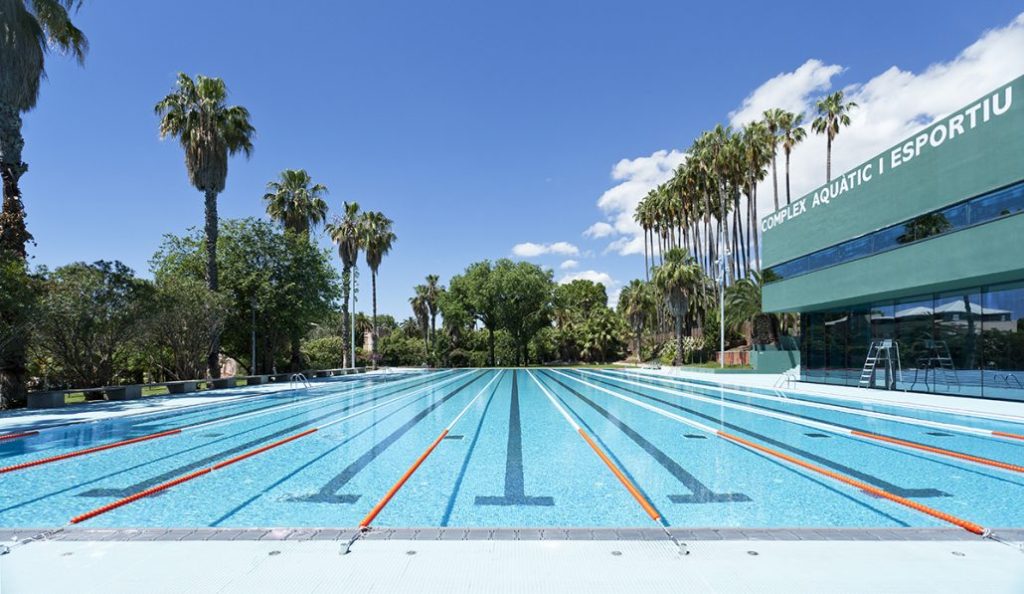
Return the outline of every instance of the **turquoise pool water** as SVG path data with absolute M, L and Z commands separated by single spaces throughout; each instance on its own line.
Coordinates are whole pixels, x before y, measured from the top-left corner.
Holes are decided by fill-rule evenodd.
M 611 370 L 511 369 L 503 370 L 456 370 L 352 377 L 315 383 L 311 389 L 266 394 L 182 411 L 48 429 L 35 436 L 0 442 L 0 466 L 8 466 L 180 427 L 181 433 L 0 475 L 0 527 L 56 527 L 85 512 L 314 427 L 322 430 L 82 522 L 83 527 L 354 527 L 420 455 L 464 409 L 464 415 L 378 517 L 375 526 L 652 526 L 656 525 L 555 406 L 561 406 L 608 455 L 671 526 L 788 527 L 863 527 L 948 526 L 939 520 L 728 441 L 700 428 L 721 430 L 895 494 L 990 527 L 1024 527 L 1024 474 L 814 428 L 814 423 L 869 432 L 1018 465 L 1024 463 L 1024 442 L 970 433 L 971 428 L 1024 434 L 1023 425 L 895 407 L 867 406 L 790 391 L 757 390 Z M 864 410 L 904 416 L 905 422 L 863 415 Z M 916 421 L 944 423 L 955 429 L 939 429 Z M 832 409 L 809 406 L 807 402 L 834 405 Z

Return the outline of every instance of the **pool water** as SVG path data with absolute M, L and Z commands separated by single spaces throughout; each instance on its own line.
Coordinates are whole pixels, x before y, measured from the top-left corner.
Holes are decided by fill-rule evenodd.
M 0 527 L 57 527 L 90 510 L 317 426 L 321 430 L 84 521 L 82 527 L 354 527 L 456 417 L 448 434 L 378 516 L 374 526 L 543 527 L 648 527 L 657 525 L 556 407 L 561 406 L 638 489 L 670 526 L 760 527 L 854 527 L 949 526 L 940 520 L 716 436 L 704 428 L 724 431 L 894 494 L 989 527 L 1024 527 L 1024 474 L 815 428 L 807 423 L 856 429 L 1017 465 L 1024 463 L 1024 441 L 969 433 L 972 428 L 1024 434 L 1024 425 L 899 407 L 871 406 L 792 391 L 762 390 L 617 370 L 503 369 L 371 374 L 315 383 L 311 388 L 264 394 L 186 410 L 47 429 L 36 436 L 0 442 L 0 466 L 7 466 L 176 428 L 181 433 L 0 475 Z M 863 415 L 865 409 L 905 417 L 905 422 Z M 954 430 L 939 430 L 918 420 L 948 423 Z

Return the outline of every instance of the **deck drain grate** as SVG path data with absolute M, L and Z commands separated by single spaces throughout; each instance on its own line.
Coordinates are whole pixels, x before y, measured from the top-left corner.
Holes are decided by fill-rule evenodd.
M 830 436 L 820 433 L 805 433 L 806 436 L 813 438 L 827 438 Z

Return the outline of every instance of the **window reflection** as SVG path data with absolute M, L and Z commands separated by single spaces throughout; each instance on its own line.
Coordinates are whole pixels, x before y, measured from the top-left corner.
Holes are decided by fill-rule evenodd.
M 909 222 L 898 224 L 852 240 L 835 245 L 767 269 L 772 275 L 765 278 L 766 283 L 797 276 L 893 249 L 932 237 L 1024 212 L 1024 182 L 941 210 L 919 216 Z
M 872 342 L 891 338 L 899 349 L 899 365 L 894 365 L 896 389 L 957 395 L 1018 400 L 1024 401 L 1024 282 L 1016 284 L 979 288 L 891 302 L 881 302 L 840 311 L 804 313 L 801 317 L 802 380 L 807 381 L 857 386 Z

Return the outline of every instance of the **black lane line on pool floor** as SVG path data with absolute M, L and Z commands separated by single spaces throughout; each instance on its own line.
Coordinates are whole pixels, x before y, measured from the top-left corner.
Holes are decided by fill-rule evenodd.
M 646 378 L 638 378 L 631 380 L 653 387 L 686 393 L 688 388 L 701 396 L 708 398 L 718 398 L 731 403 L 787 415 L 807 420 L 863 432 L 874 433 L 871 429 L 849 425 L 836 421 L 830 421 L 805 414 L 771 406 L 755 400 L 760 400 L 753 396 L 726 396 L 711 387 L 686 388 L 660 380 L 650 380 Z M 1011 446 L 1024 446 L 1024 442 L 1019 444 L 994 437 L 961 432 L 957 437 L 981 440 L 984 443 L 992 443 L 1007 444 Z M 609 379 L 613 381 L 624 382 L 623 378 L 610 374 L 590 375 L 586 377 L 600 377 Z M 900 421 L 889 419 L 876 419 L 886 422 L 902 425 L 909 425 L 924 429 L 919 425 L 915 425 L 910 421 Z M 865 415 L 859 415 L 855 412 L 841 411 L 830 411 L 835 413 L 849 415 L 863 419 Z M 951 437 L 952 434 L 920 431 L 926 435 Z M 793 406 L 802 406 L 799 399 L 794 399 Z M 910 437 L 901 437 L 900 439 L 910 440 Z
M 188 472 L 196 470 L 221 459 L 244 451 L 280 436 L 288 434 L 330 417 L 347 412 L 358 406 L 372 403 L 401 392 L 409 390 L 413 386 L 404 386 L 396 392 L 383 393 L 367 400 L 349 401 L 340 408 L 276 431 L 222 451 L 210 455 L 201 459 L 164 472 L 158 475 L 123 488 L 103 488 L 95 489 L 78 494 L 81 497 L 107 497 L 122 498 L 162 483 Z M 294 417 L 310 414 L 308 409 L 267 423 L 262 426 L 244 431 L 218 440 L 223 441 Z M 196 449 L 210 445 L 202 444 L 189 449 Z
M 373 430 L 382 423 L 399 414 L 429 395 L 424 394 L 407 402 L 378 418 L 371 424 L 350 435 L 346 435 L 343 440 L 333 445 L 323 452 L 304 462 L 272 483 L 233 508 L 209 524 L 210 527 L 217 527 L 246 507 L 254 502 L 265 494 L 284 483 L 315 463 L 327 457 L 359 437 Z
M 743 502 L 751 501 L 750 497 L 742 493 L 716 493 L 684 468 L 663 451 L 618 417 L 581 393 L 546 372 L 541 372 L 545 378 L 558 384 L 588 405 L 613 424 L 656 461 L 680 483 L 690 491 L 691 495 L 668 494 L 669 500 L 676 504 Z
M 132 429 L 143 426 L 149 422 L 171 416 L 178 418 L 211 412 L 203 408 L 218 407 L 226 408 L 251 404 L 253 400 L 264 397 L 271 399 L 282 397 L 294 398 L 293 389 L 271 392 L 245 390 L 247 386 L 235 388 L 243 391 L 233 394 L 229 402 L 219 402 L 215 400 L 224 396 L 207 394 L 210 390 L 204 390 L 192 393 L 178 394 L 164 394 L 145 397 L 147 401 L 151 399 L 178 398 L 210 398 L 212 402 L 201 402 L 161 411 L 141 411 L 137 414 L 147 415 L 141 425 L 131 425 Z M 47 431 L 53 429 L 64 429 L 73 430 L 89 425 L 111 421 L 123 421 L 132 420 L 136 414 L 105 419 L 87 419 L 62 423 L 52 423 L 48 424 L 32 423 L 10 427 L 4 432 L 39 431 Z M 0 447 L 0 457 L 9 457 L 5 450 L 12 442 L 1 442 Z M 361 377 L 357 381 L 366 381 L 368 386 L 371 378 Z M 28 441 L 37 440 L 45 434 L 30 437 Z M 65 409 L 69 415 L 80 411 Z
M 517 375 L 519 371 L 513 370 L 512 378 L 504 484 L 504 494 L 500 496 L 488 496 L 478 495 L 475 499 L 475 505 L 494 506 L 554 506 L 554 499 L 549 496 L 526 496 L 525 491 L 524 471 L 522 447 L 522 433 L 520 404 Z
M 347 466 L 344 470 L 326 483 L 317 494 L 309 496 L 292 498 L 288 501 L 305 502 L 347 504 L 354 504 L 361 498 L 361 494 L 338 494 L 339 490 L 349 483 L 354 477 L 398 440 L 422 421 L 432 412 L 453 398 L 465 389 L 485 376 L 486 371 L 474 377 L 445 396 L 423 409 L 408 421 L 372 447 Z
M 285 401 L 281 401 L 249 410 L 244 410 L 211 419 L 200 420 L 181 425 L 166 427 L 164 431 L 178 429 L 184 431 L 196 426 L 228 420 L 239 416 L 271 411 L 275 408 L 295 404 L 298 400 L 296 395 L 289 395 Z M 206 406 L 230 408 L 239 405 L 249 405 L 253 402 L 247 401 L 240 403 L 233 402 L 225 403 L 213 403 Z M 341 398 L 351 396 L 354 391 L 376 386 L 377 382 L 372 382 L 337 395 Z M 136 430 L 141 426 L 133 426 L 131 431 L 124 435 L 120 435 L 119 439 L 127 439 L 134 436 L 143 435 L 148 432 Z M 23 455 L 29 452 L 44 452 L 51 448 L 39 449 L 28 448 L 24 451 L 14 452 L 9 455 Z M 277 399 L 288 392 L 280 392 L 271 395 L 271 399 Z M 103 437 L 96 445 L 101 445 L 110 441 L 109 437 Z M 57 445 L 66 442 L 66 438 L 62 438 L 51 442 Z M 300 416 L 306 413 L 298 413 L 284 417 L 280 420 Z M 382 389 L 389 389 L 388 382 L 382 382 Z M 421 385 L 427 381 L 411 385 L 406 387 Z M 209 442 L 203 446 L 211 445 L 216 442 Z M 256 398 L 256 396 L 249 396 L 245 399 Z M 230 438 L 242 434 L 242 433 L 227 437 Z M 8 457 L 8 455 L 0 455 L 0 457 Z M 90 422 L 104 422 L 107 420 Z M 210 413 L 219 411 L 206 411 Z M 114 421 L 120 420 L 115 417 Z M 261 426 L 254 429 L 263 428 Z M 189 448 L 186 452 L 193 448 Z
M 849 467 L 843 464 L 761 434 L 754 431 L 666 400 L 586 375 L 586 379 L 605 384 L 610 388 L 634 394 L 643 397 L 745 434 L 789 452 L 803 457 L 863 481 L 894 494 L 907 498 L 949 497 L 948 493 L 932 488 L 903 488 L 878 477 Z
M 479 440 L 482 430 L 483 425 L 495 396 L 501 384 L 501 379 L 495 385 L 491 393 L 488 398 L 480 417 L 472 439 L 469 444 L 458 473 L 457 477 L 450 494 L 440 524 L 443 527 L 447 527 L 450 521 L 458 495 L 460 491 L 466 475 L 470 462 Z

